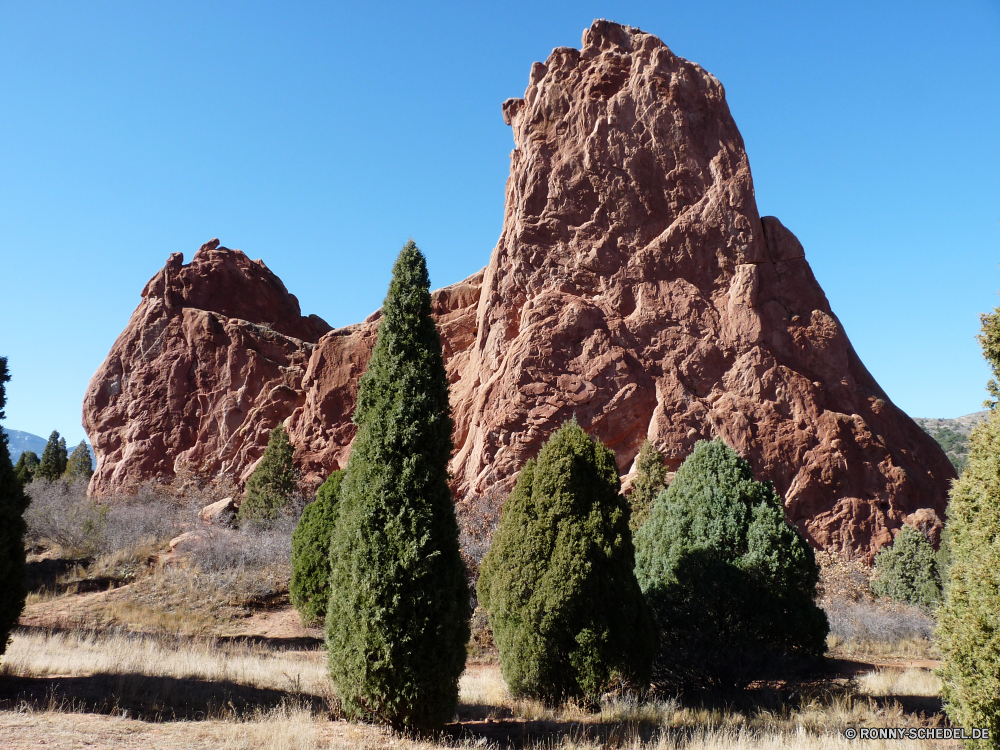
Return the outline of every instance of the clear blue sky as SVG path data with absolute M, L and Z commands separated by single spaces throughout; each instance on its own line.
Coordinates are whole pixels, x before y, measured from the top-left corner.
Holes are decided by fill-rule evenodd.
M 588 2 L 416 3 L 0 2 L 0 354 L 10 358 L 6 427 L 44 435 L 58 428 L 72 444 L 83 438 L 79 409 L 87 383 L 139 301 L 139 291 L 173 251 L 191 254 L 212 236 L 268 263 L 303 306 L 338 326 L 358 321 L 381 305 L 395 254 L 411 235 L 427 254 L 434 287 L 456 282 L 485 265 L 500 233 L 512 138 L 500 115 L 504 98 L 523 95 L 531 64 L 558 46 L 576 46 L 592 19 L 603 16 L 647 30 L 721 79 L 749 154 L 761 214 L 775 214 L 801 239 L 812 267 L 865 364 L 895 402 L 913 416 L 953 417 L 979 409 L 989 374 L 975 342 L 979 314 L 997 305 L 1000 271 L 1000 1 L 935 2 Z

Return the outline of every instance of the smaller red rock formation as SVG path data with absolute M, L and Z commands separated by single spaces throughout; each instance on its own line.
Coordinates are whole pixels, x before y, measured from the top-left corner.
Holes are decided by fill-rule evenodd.
M 316 316 L 302 317 L 297 300 L 264 264 L 213 240 L 201 247 L 186 267 L 180 253 L 172 254 L 164 267 L 143 289 L 141 301 L 107 358 L 92 379 L 84 399 L 83 424 L 92 441 L 98 462 L 90 491 L 100 493 L 123 488 L 149 478 L 169 479 L 183 463 L 208 474 L 225 472 L 242 477 L 262 454 L 270 431 L 304 401 L 302 379 L 315 342 L 331 327 Z

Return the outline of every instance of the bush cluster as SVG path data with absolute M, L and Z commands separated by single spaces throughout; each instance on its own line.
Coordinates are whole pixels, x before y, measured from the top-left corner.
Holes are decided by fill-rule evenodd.
M 662 685 L 682 691 L 711 689 L 726 691 L 741 688 L 776 665 L 798 657 L 817 657 L 824 653 L 828 624 L 824 613 L 814 602 L 819 575 L 814 553 L 800 533 L 785 520 L 782 503 L 769 482 L 755 482 L 750 465 L 722 441 L 700 441 L 678 471 L 669 487 L 657 497 L 649 520 L 636 535 L 636 571 L 639 582 L 657 614 L 660 630 L 660 647 L 655 679 Z

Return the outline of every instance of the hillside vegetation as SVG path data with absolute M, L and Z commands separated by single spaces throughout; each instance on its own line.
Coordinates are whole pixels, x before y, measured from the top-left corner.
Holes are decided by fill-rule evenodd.
M 953 419 L 915 418 L 915 422 L 938 442 L 954 466 L 957 472 L 961 474 L 967 464 L 969 447 L 968 440 L 973 428 L 985 420 L 989 412 L 985 410 Z

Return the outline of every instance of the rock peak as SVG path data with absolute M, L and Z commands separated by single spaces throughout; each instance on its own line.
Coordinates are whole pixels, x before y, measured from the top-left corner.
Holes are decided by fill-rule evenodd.
M 434 294 L 433 307 L 449 372 L 454 423 L 453 493 L 467 510 L 512 487 L 517 472 L 559 426 L 571 417 L 614 450 L 621 475 L 629 475 L 643 440 L 651 440 L 675 470 L 700 439 L 723 438 L 784 496 L 786 516 L 817 546 L 873 555 L 905 522 L 939 531 L 954 470 L 937 444 L 892 403 L 865 368 L 809 267 L 801 242 L 778 219 L 759 216 L 747 154 L 718 80 L 646 32 L 599 19 L 583 34 L 582 49 L 558 48 L 531 69 L 525 94 L 502 105 L 514 140 L 502 233 L 484 272 Z M 99 492 L 152 476 L 168 477 L 182 463 L 245 477 L 263 451 L 271 427 L 286 423 L 304 479 L 316 484 L 345 462 L 356 430 L 350 416 L 377 331 L 378 317 L 336 331 L 300 313 L 297 301 L 265 265 L 211 241 L 185 266 L 177 253 L 146 287 L 143 300 L 86 392 L 84 421 L 99 460 L 92 487 Z

